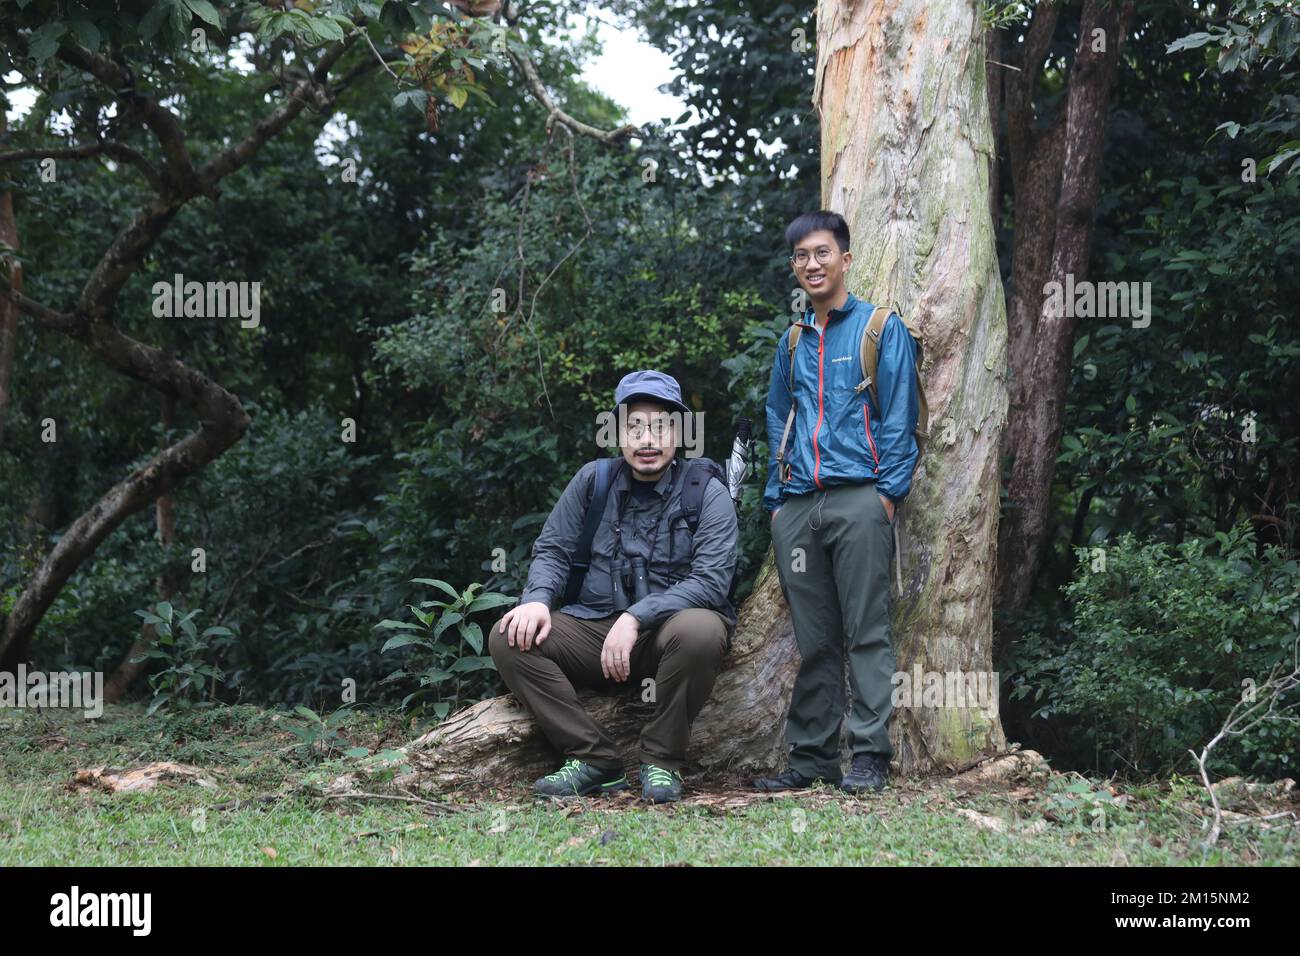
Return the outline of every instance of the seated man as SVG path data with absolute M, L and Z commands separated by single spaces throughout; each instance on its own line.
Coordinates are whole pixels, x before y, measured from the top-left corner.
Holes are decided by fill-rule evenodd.
M 614 397 L 627 416 L 620 433 L 621 459 L 587 462 L 569 482 L 536 541 L 528 580 L 519 602 L 490 631 L 489 650 L 508 688 L 529 708 L 545 736 L 566 757 L 562 768 L 534 784 L 539 796 L 569 796 L 611 792 L 628 788 L 621 754 L 614 739 L 584 708 L 574 688 L 615 689 L 635 684 L 655 706 L 654 715 L 641 731 L 639 754 L 643 796 L 654 803 L 678 800 L 691 726 L 708 697 L 735 630 L 736 613 L 729 599 L 739 540 L 737 515 L 725 484 L 707 470 L 709 461 L 676 458 L 680 421 L 690 412 L 673 377 L 643 370 L 623 377 Z M 614 471 L 590 547 L 590 561 L 585 576 L 570 571 L 583 563 L 573 561 L 602 466 Z M 688 471 L 703 477 L 703 498 L 684 496 Z M 699 509 L 697 527 L 692 527 L 684 498 Z

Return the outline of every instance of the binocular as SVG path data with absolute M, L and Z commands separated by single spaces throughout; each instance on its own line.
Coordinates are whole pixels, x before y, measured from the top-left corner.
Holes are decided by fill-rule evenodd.
M 649 595 L 646 560 L 640 556 L 613 561 L 611 568 L 612 601 L 614 613 L 620 613 Z

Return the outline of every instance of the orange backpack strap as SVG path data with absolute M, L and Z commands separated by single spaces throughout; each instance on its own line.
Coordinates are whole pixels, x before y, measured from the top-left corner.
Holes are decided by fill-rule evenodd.
M 883 328 L 892 310 L 883 306 L 875 306 L 870 316 L 861 341 L 861 362 L 864 378 L 854 389 L 859 393 L 866 388 L 879 413 L 880 407 L 876 387 L 876 377 L 878 365 L 879 343 Z

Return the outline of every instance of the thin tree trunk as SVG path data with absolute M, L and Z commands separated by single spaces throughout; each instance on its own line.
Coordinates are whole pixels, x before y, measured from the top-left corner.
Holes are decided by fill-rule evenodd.
M 0 297 L 0 447 L 2 447 L 7 419 L 12 397 L 13 366 L 16 348 L 18 308 L 9 298 Z M 0 192 L 0 242 L 17 251 L 19 243 L 11 191 Z M 8 271 L 10 281 L 14 289 L 21 292 L 23 287 L 21 262 L 6 255 L 0 263 L 0 268 Z M 0 92 L 0 135 L 7 129 L 7 99 Z
M 999 607 L 1007 611 L 1025 607 L 1046 542 L 1051 486 L 1060 439 L 1076 322 L 1070 309 L 1054 315 L 1044 291 L 1048 282 L 1062 282 L 1071 274 L 1076 284 L 1087 279 L 1094 217 L 1111 89 L 1120 64 L 1124 36 L 1133 15 L 1133 7 L 1085 0 L 1075 59 L 1070 71 L 1068 104 L 1047 132 L 1035 133 L 1029 126 L 1033 86 L 1055 24 L 1056 6 L 1038 5 L 1025 42 L 1025 74 L 1014 95 L 1008 94 L 1009 136 L 1016 203 L 1010 338 L 1013 388 L 1005 451 L 1012 461 L 1007 507 L 1000 535 Z M 1103 31 L 1105 51 L 1094 50 L 1095 30 Z
M 156 637 L 155 626 L 147 622 L 142 624 L 140 633 L 105 684 L 104 702 L 115 703 L 121 700 L 146 669 L 148 662 L 144 657 Z M 165 548 L 173 544 L 176 537 L 175 500 L 172 494 L 166 493 L 159 496 L 155 503 L 155 519 L 159 542 Z M 178 585 L 164 567 L 154 582 L 160 601 L 173 601 Z M 174 427 L 175 401 L 169 396 L 163 396 L 161 403 L 161 417 L 162 433 L 165 441 Z

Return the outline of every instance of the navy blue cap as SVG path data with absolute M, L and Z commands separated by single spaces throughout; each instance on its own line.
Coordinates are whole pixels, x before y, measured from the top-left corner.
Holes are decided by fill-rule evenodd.
M 642 370 L 629 373 L 624 376 L 617 386 L 615 394 L 615 412 L 618 405 L 640 398 L 657 400 L 686 415 L 692 414 L 691 409 L 683 403 L 680 385 L 672 376 L 654 370 Z

